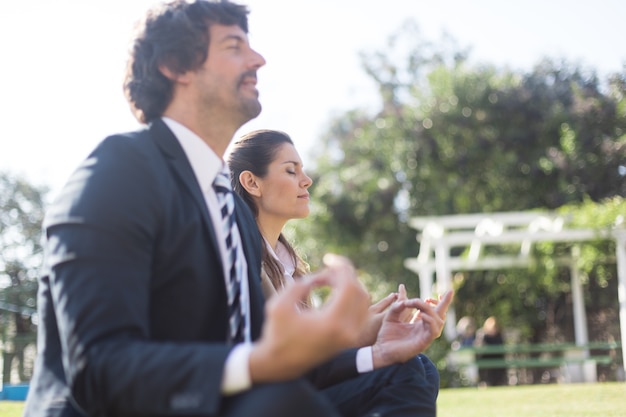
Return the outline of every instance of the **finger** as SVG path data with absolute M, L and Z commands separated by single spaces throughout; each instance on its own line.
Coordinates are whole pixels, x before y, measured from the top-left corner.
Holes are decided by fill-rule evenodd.
M 325 265 L 331 267 L 349 267 L 353 269 L 353 266 L 349 259 L 343 256 L 331 253 L 328 253 L 324 255 L 322 260 Z
M 399 319 L 404 322 L 410 323 L 414 318 L 415 312 L 411 309 L 405 309 L 403 313 L 401 315 Z M 398 301 L 403 301 L 408 299 L 406 288 L 405 284 L 400 284 L 398 288 Z
M 420 318 L 421 321 L 424 322 L 424 328 L 429 330 L 431 337 L 435 338 L 440 337 L 443 331 L 444 323 L 443 319 L 437 315 L 421 315 Z
M 428 316 L 431 317 L 435 317 L 439 320 L 445 320 L 447 310 L 438 308 L 440 305 L 434 306 L 427 302 L 419 299 L 412 299 L 406 301 L 407 305 L 412 307 L 418 309 L 418 314 L 413 317 L 411 322 L 413 323 L 418 320 Z
M 308 274 L 297 281 L 309 283 L 308 284 L 313 288 L 324 286 L 331 286 L 332 280 L 328 278 L 331 276 L 326 268 L 320 270 L 313 273 Z
M 402 301 L 399 301 L 392 304 L 388 311 L 388 318 L 394 321 L 410 322 L 411 317 L 414 315 L 414 307 L 406 304 L 406 300 Z
M 404 284 L 400 284 L 398 288 L 398 300 L 405 300 L 408 298 L 406 288 Z
M 431 298 L 427 298 L 425 301 L 430 304 L 434 306 L 436 306 L 439 302 L 439 300 L 437 299 Z
M 434 313 L 434 307 L 436 307 L 432 305 L 426 301 L 418 298 L 414 298 L 410 299 L 404 300 L 402 302 L 405 306 L 407 308 L 414 308 L 419 310 L 423 310 L 427 311 L 431 313 Z
M 346 280 L 349 282 L 358 280 L 354 266 L 348 258 L 338 255 L 329 253 L 323 256 L 323 261 L 326 267 L 313 275 L 316 281 L 322 285 L 328 285 L 332 287 L 336 287 L 344 284 Z
M 302 279 L 304 281 L 309 281 L 314 287 L 325 286 L 335 287 L 341 285 L 342 281 L 347 279 L 349 280 L 356 279 L 356 272 L 350 261 L 346 258 L 338 255 L 330 254 L 326 254 L 323 260 L 327 267 L 313 273 L 309 274 Z
M 406 300 L 410 305 L 422 311 L 423 314 L 430 315 L 435 315 L 441 319 L 445 319 L 448 308 L 452 300 L 453 294 L 451 289 L 450 291 L 446 292 L 438 304 L 434 305 L 428 302 L 417 299 Z
M 454 293 L 455 292 L 451 289 L 446 292 L 440 299 L 439 303 L 435 306 L 435 309 L 441 317 L 445 317 L 445 315 L 453 299 Z
M 275 307 L 280 306 L 286 308 L 294 308 L 299 305 L 300 301 L 307 298 L 314 286 L 312 280 L 302 279 L 294 282 L 287 286 L 276 295 L 270 299 L 268 303 Z
M 331 287 L 331 293 L 323 307 L 330 315 L 344 313 L 362 315 L 364 320 L 370 306 L 370 298 L 362 283 L 358 279 L 355 270 L 351 262 L 346 258 L 338 255 L 328 254 L 323 257 L 327 267 L 311 278 L 316 285 L 323 284 Z
M 385 310 L 398 298 L 398 294 L 396 293 L 391 293 L 376 303 L 370 306 L 370 312 L 374 313 L 374 314 L 383 312 Z

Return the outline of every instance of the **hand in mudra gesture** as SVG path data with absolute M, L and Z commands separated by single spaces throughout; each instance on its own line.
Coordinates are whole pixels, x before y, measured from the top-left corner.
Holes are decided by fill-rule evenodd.
M 266 318 L 263 328 L 261 338 L 256 341 L 250 354 L 250 372 L 251 380 L 256 383 L 283 381 L 299 377 L 310 369 L 344 349 L 357 346 L 368 316 L 369 296 L 364 287 L 358 280 L 354 266 L 347 258 L 328 254 L 324 259 L 326 267 L 291 284 L 266 303 Z M 312 290 L 321 286 L 330 287 L 330 295 L 320 308 L 300 309 L 301 302 L 307 298 Z
M 401 297 L 391 306 L 385 315 L 375 343 L 372 347 L 374 366 L 376 368 L 406 361 L 427 349 L 434 340 L 440 336 L 443 330 L 447 310 L 453 298 L 453 293 L 451 289 L 437 300 L 408 299 Z

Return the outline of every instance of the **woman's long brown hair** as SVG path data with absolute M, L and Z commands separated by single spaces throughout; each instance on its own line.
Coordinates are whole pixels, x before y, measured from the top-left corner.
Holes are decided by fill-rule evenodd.
M 250 132 L 233 143 L 228 159 L 231 175 L 231 182 L 234 191 L 242 197 L 257 219 L 258 215 L 258 209 L 252 197 L 242 185 L 239 180 L 240 174 L 244 171 L 251 171 L 256 177 L 264 178 L 267 174 L 269 165 L 273 162 L 281 146 L 285 144 L 293 144 L 291 138 L 284 132 L 264 129 Z M 262 250 L 262 263 L 274 287 L 277 291 L 284 287 L 285 283 L 284 276 L 284 270 L 281 263 L 270 254 L 267 248 L 264 244 Z M 281 233 L 278 239 L 286 248 L 296 267 L 294 274 L 294 279 L 298 279 L 308 272 L 308 265 L 297 253 L 285 236 Z

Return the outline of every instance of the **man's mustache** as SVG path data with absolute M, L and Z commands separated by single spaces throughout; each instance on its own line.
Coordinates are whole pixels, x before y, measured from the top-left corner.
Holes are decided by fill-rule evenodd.
M 244 72 L 241 76 L 239 81 L 239 85 L 241 85 L 245 80 L 250 78 L 254 79 L 255 83 L 257 80 L 257 74 L 256 70 L 251 70 Z

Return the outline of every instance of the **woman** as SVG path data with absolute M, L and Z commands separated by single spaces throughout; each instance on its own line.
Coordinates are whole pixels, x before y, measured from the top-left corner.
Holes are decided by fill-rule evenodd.
M 308 272 L 308 266 L 296 252 L 282 232 L 284 225 L 291 219 L 305 218 L 309 213 L 309 188 L 312 184 L 312 180 L 304 171 L 302 161 L 291 139 L 286 133 L 273 130 L 257 130 L 243 136 L 233 144 L 228 158 L 233 188 L 246 202 L 254 214 L 260 231 L 266 243 L 262 255 L 262 283 L 264 294 L 269 298 L 290 282 L 301 277 Z M 385 311 L 395 300 L 407 298 L 404 286 L 400 284 L 398 293 L 392 293 L 370 307 L 371 317 L 361 339 L 361 346 L 367 346 L 374 343 Z M 425 376 L 433 390 L 433 395 L 436 399 L 439 385 L 439 376 L 435 366 L 425 355 L 419 354 L 418 359 L 423 365 Z
M 233 190 L 241 196 L 253 212 L 258 226 L 266 244 L 262 249 L 262 284 L 264 295 L 269 298 L 290 282 L 303 276 L 309 271 L 308 265 L 297 253 L 281 231 L 288 220 L 308 217 L 309 211 L 309 194 L 308 189 L 312 184 L 312 180 L 304 171 L 302 161 L 291 139 L 286 133 L 273 130 L 257 130 L 247 134 L 234 143 L 228 159 L 231 175 Z M 371 307 L 370 311 L 377 313 L 372 327 L 378 328 L 384 310 L 398 298 L 398 294 L 393 293 Z M 364 337 L 363 344 L 369 342 L 370 337 Z M 404 286 L 399 289 L 404 295 Z M 309 300 L 305 303 L 310 306 Z
M 475 345 L 480 347 L 504 344 L 504 340 L 496 317 L 490 316 L 484 321 L 482 328 L 478 330 Z M 479 368 L 479 384 L 489 386 L 508 385 L 508 379 L 507 368 Z M 506 357 L 504 353 L 488 353 L 486 354 L 476 355 L 476 359 L 498 359 L 502 360 Z
M 266 243 L 262 252 L 262 285 L 265 296 L 269 298 L 290 282 L 303 276 L 308 272 L 308 266 L 281 232 L 288 220 L 308 217 L 309 211 L 309 194 L 308 189 L 312 184 L 312 180 L 304 171 L 302 161 L 290 137 L 284 132 L 273 130 L 255 130 L 243 136 L 233 144 L 228 159 L 233 190 L 241 196 L 251 209 L 255 217 L 260 231 Z M 384 312 L 396 299 L 406 299 L 406 291 L 404 285 L 400 285 L 398 293 L 392 293 L 369 308 L 372 316 L 361 341 L 363 345 L 374 343 Z M 309 299 L 306 304 L 311 304 Z
M 301 277 L 308 272 L 308 266 L 296 252 L 281 231 L 288 220 L 306 217 L 309 213 L 309 196 L 308 189 L 313 181 L 304 172 L 302 162 L 289 136 L 281 132 L 266 130 L 252 132 L 235 142 L 228 161 L 231 172 L 231 178 L 234 191 L 242 197 L 254 214 L 260 231 L 266 243 L 262 251 L 262 285 L 265 296 L 269 298 L 290 282 Z

